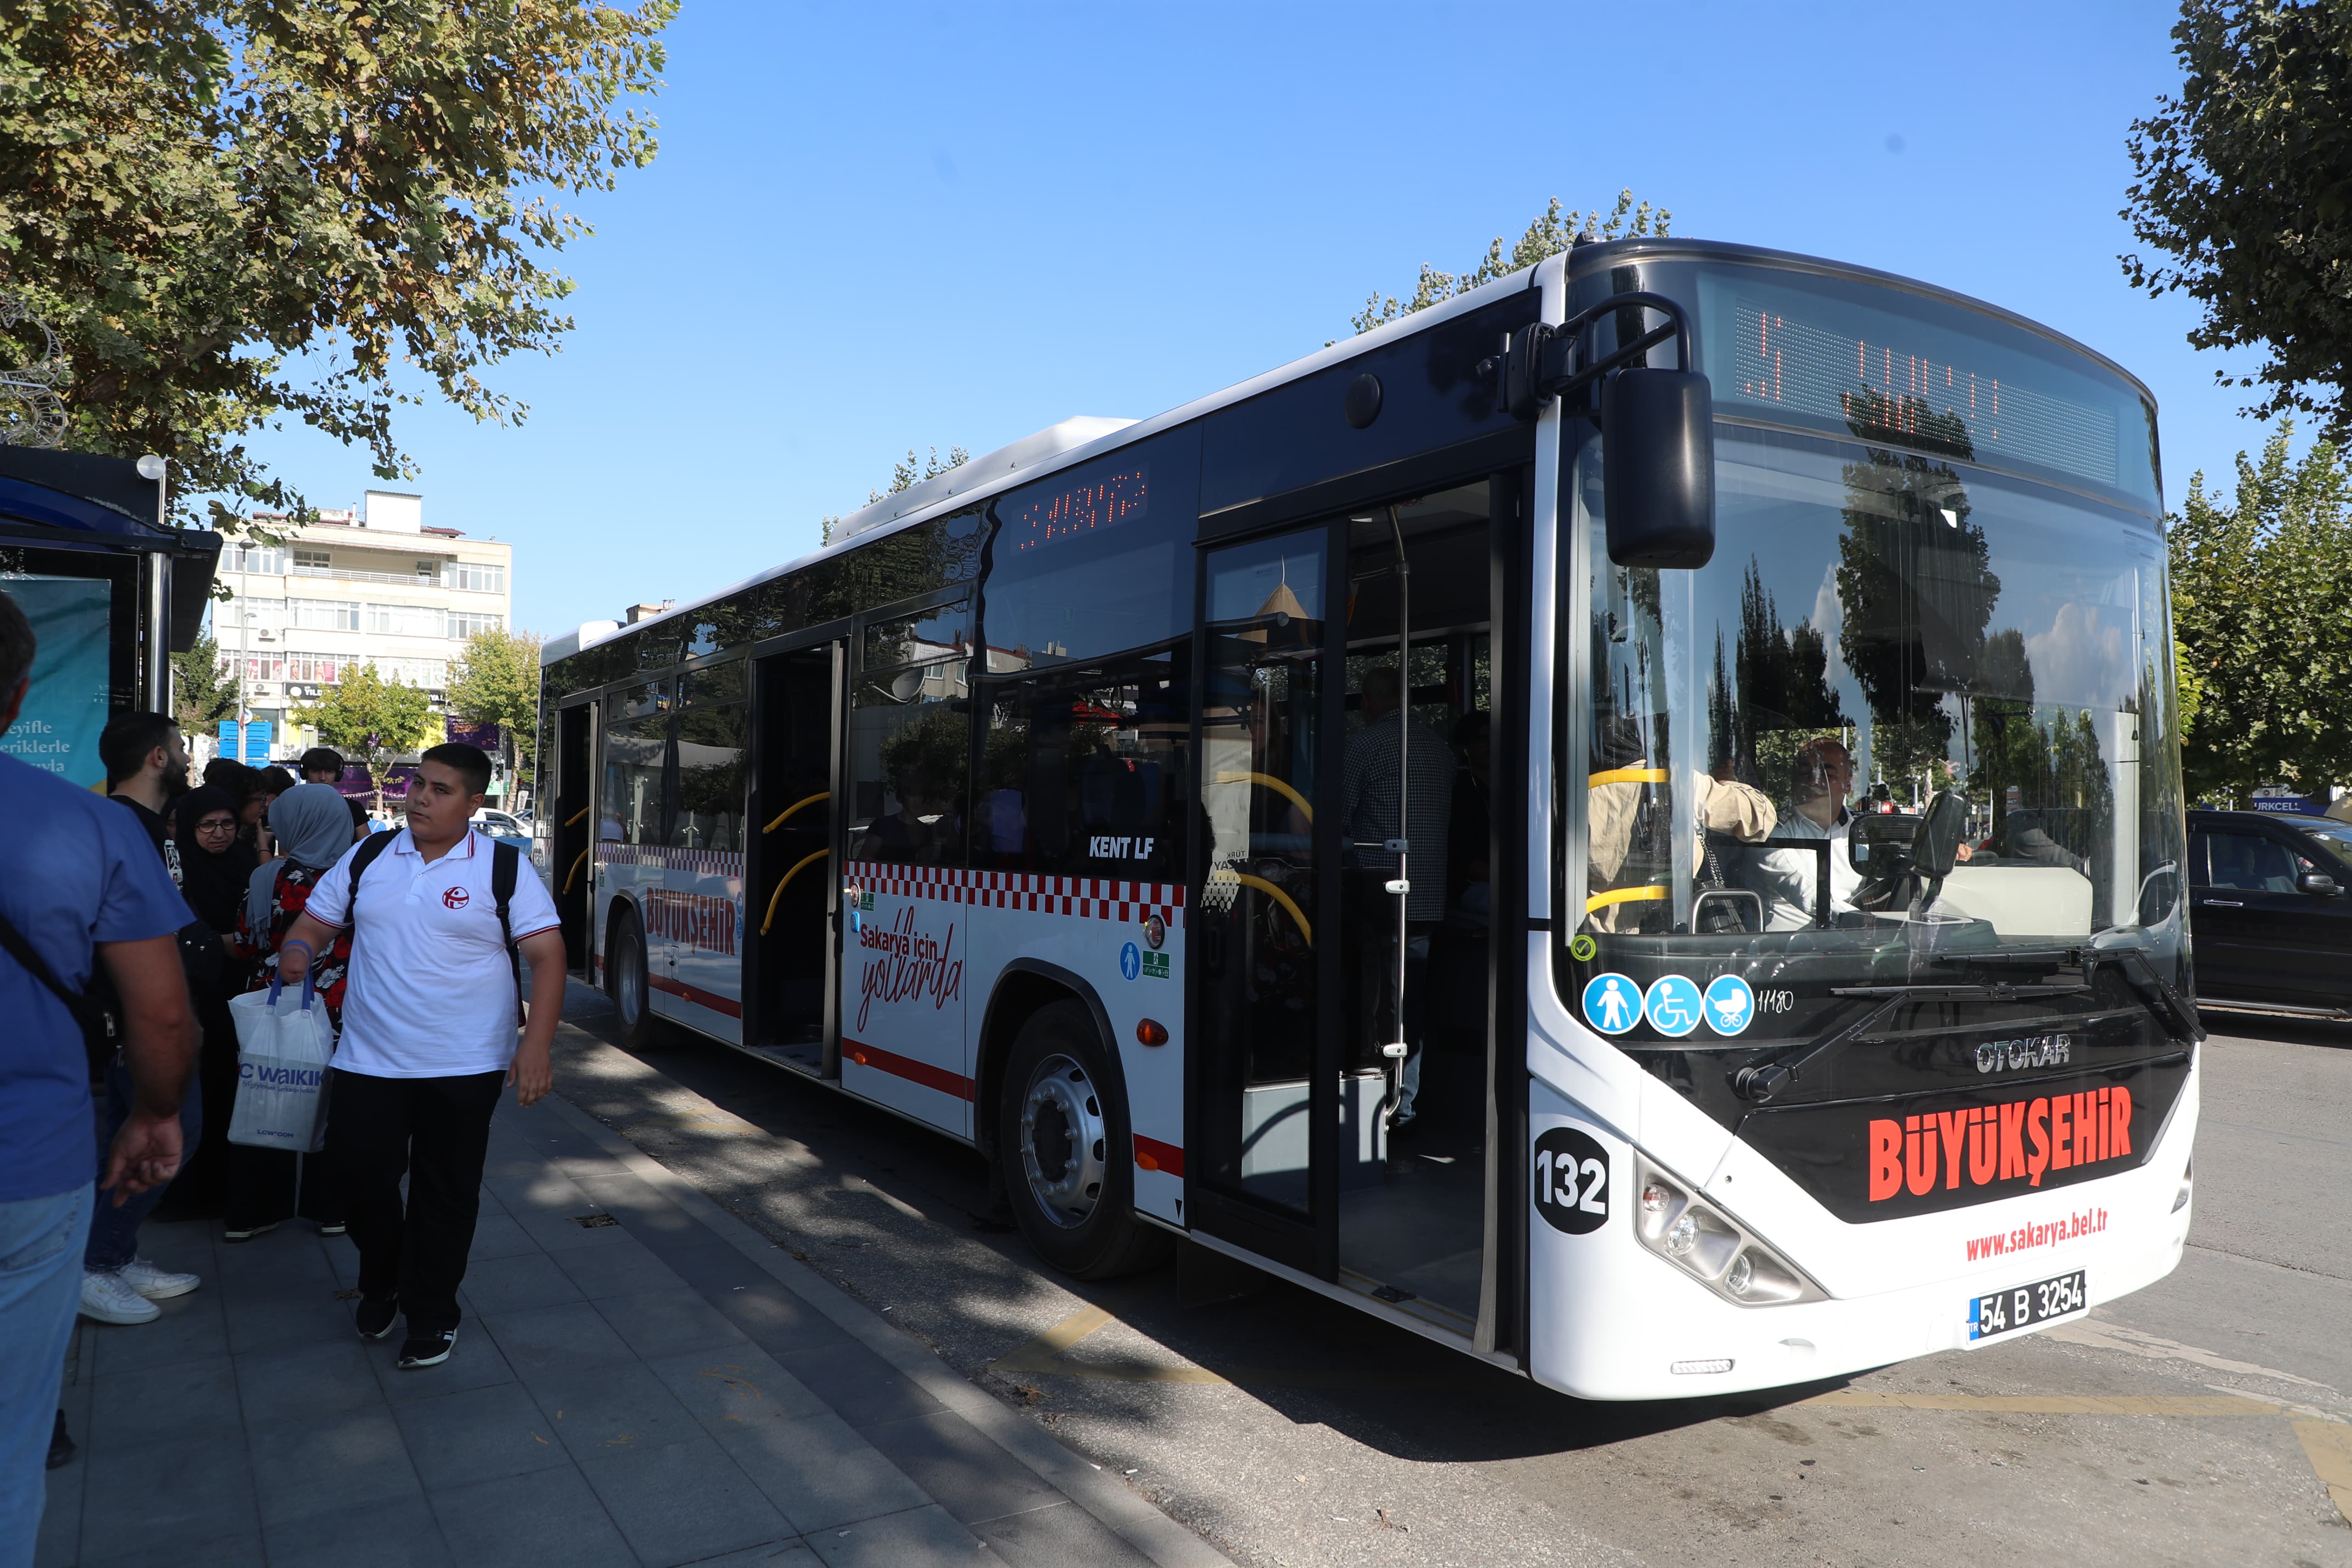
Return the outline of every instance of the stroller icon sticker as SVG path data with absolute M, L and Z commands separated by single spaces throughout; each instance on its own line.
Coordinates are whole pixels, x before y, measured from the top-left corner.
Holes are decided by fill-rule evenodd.
M 1710 983 L 1705 994 L 1705 1014 L 1706 1021 L 1717 1035 L 1734 1037 L 1745 1031 L 1754 1016 L 1755 1007 L 1753 993 L 1743 978 L 1733 974 L 1723 974 Z

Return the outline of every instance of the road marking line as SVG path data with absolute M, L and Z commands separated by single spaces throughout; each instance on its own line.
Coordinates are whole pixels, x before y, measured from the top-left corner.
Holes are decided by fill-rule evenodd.
M 1848 1389 L 1832 1391 L 1798 1403 L 1803 1405 L 2019 1414 L 2166 1415 L 2170 1416 L 2276 1416 L 2284 1413 L 2280 1404 L 2236 1395 L 2171 1396 L 2029 1395 L 1978 1396 L 1953 1394 L 1914 1394 L 1890 1391 Z
M 2042 1330 L 2044 1336 L 2054 1341 L 2126 1352 L 2151 1359 L 2176 1359 L 2216 1372 L 2292 1384 L 2333 1394 L 2338 1392 L 2328 1385 L 2278 1370 L 2219 1355 L 2215 1352 L 2099 1319 L 2095 1313 L 2091 1318 Z
M 2352 1426 L 2334 1421 L 2294 1420 L 2293 1426 L 2317 1478 L 2347 1522 L 2352 1522 Z

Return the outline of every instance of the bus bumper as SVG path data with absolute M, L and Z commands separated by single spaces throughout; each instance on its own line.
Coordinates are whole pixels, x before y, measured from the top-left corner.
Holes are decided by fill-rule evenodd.
M 1708 1396 L 1829 1381 L 1932 1352 L 2004 1342 L 2085 1316 L 2090 1309 L 2159 1280 L 2179 1263 L 2193 1213 L 2186 1181 L 2199 1107 L 2200 1074 L 2193 1071 L 2147 1161 L 2133 1170 L 2043 1193 L 1870 1225 L 1843 1225 L 1816 1211 L 1776 1232 L 1772 1214 L 1743 1210 L 1732 1215 L 1801 1270 L 1849 1284 L 1825 1300 L 1749 1307 L 1729 1300 L 1644 1245 L 1633 1228 L 1637 1160 L 1632 1144 L 1539 1084 L 1535 1090 L 1530 1129 L 1539 1149 L 1548 1130 L 1565 1127 L 1605 1150 L 1612 1194 L 1607 1217 L 1581 1235 L 1548 1222 L 1540 1198 L 1528 1205 L 1530 1373 L 1539 1383 L 1582 1399 L 1643 1400 Z M 2028 1329 L 1974 1334 L 1970 1311 L 1977 1299 L 2072 1274 L 2084 1273 L 2084 1306 Z M 1784 1246 L 1781 1232 L 1808 1237 L 1806 1248 Z M 1808 1255 L 1851 1248 L 1841 1259 Z M 1884 1232 L 1909 1232 L 1897 1246 Z M 1877 1270 L 1871 1258 L 1896 1259 Z

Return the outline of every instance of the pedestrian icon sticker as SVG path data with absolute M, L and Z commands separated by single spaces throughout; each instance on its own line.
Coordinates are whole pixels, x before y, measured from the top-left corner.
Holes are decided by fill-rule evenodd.
M 1583 1011 L 1591 1027 L 1606 1035 L 1622 1035 L 1632 1029 L 1642 1016 L 1642 993 L 1640 987 L 1628 976 L 1612 973 L 1597 975 L 1588 983 L 1582 994 Z
M 1703 999 L 1697 985 L 1685 976 L 1671 974 L 1661 977 L 1649 987 L 1644 1005 L 1650 1024 L 1660 1033 L 1677 1039 L 1691 1034 L 1701 1021 Z
M 1137 944 L 1131 942 L 1123 945 L 1119 956 L 1119 966 L 1123 978 L 1131 982 L 1139 977 L 1142 968 L 1140 953 Z
M 1746 982 L 1738 975 L 1726 974 L 1717 977 L 1709 984 L 1705 994 L 1705 1017 L 1711 1028 L 1721 1037 L 1735 1037 L 1742 1033 L 1752 1020 L 1755 1010 L 1753 993 Z

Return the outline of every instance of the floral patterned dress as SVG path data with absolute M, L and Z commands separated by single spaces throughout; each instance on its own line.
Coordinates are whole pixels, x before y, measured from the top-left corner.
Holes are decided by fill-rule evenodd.
M 271 898 L 269 929 L 265 934 L 252 931 L 249 906 L 240 902 L 237 930 L 230 943 L 232 952 L 257 963 L 256 977 L 247 990 L 267 990 L 278 973 L 279 946 L 325 871 L 299 866 L 289 860 L 281 862 Z M 315 955 L 310 974 L 315 994 L 326 1004 L 331 1026 L 340 1036 L 341 1012 L 349 969 L 352 932 L 347 928 L 338 933 L 327 951 Z

